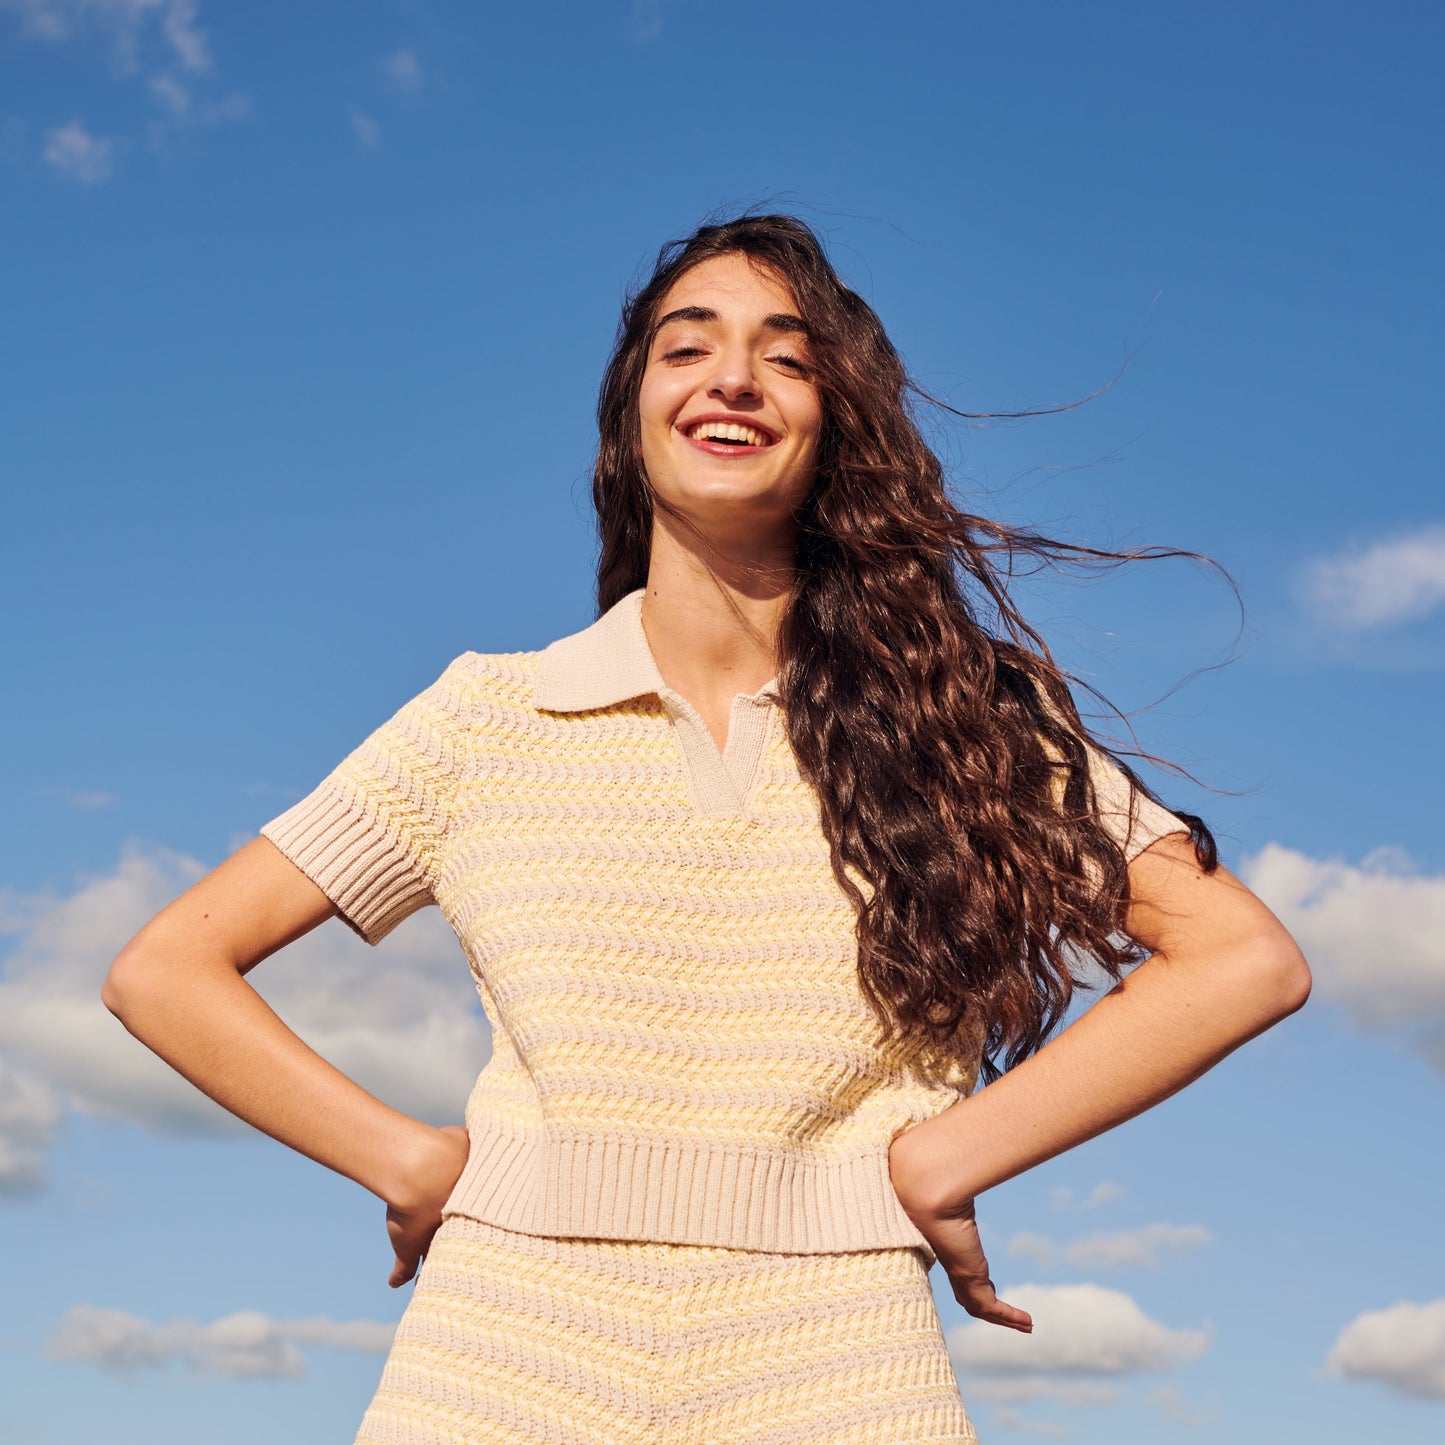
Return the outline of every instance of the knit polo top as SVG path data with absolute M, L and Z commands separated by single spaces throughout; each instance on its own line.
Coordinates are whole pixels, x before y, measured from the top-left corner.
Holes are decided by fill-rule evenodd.
M 470 1158 L 443 1211 L 534 1234 L 655 1240 L 803 1254 L 926 1245 L 890 1186 L 887 1149 L 895 1135 L 967 1095 L 976 1084 L 981 1038 L 927 1067 L 899 1044 L 886 1045 L 858 986 L 855 912 L 834 878 L 815 791 L 800 777 L 772 685 L 732 700 L 726 747 L 720 752 L 698 711 L 662 681 L 642 628 L 640 589 L 621 600 L 593 625 L 538 652 L 461 656 L 302 799 L 260 830 L 331 897 L 345 921 L 373 945 L 420 906 L 437 903 L 462 943 L 494 1040 L 466 1106 Z M 1184 823 L 1140 794 L 1130 817 L 1127 780 L 1100 754 L 1093 767 L 1101 817 L 1130 857 Z

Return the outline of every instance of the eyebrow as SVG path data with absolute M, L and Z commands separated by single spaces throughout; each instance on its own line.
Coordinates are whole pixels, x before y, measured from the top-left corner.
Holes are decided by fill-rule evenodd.
M 653 329 L 654 335 L 670 322 L 716 323 L 720 318 L 718 312 L 711 308 L 696 306 L 685 306 L 671 311 L 660 318 Z M 762 324 L 765 328 L 784 333 L 808 335 L 808 327 L 801 318 L 790 313 L 773 313 L 763 318 Z

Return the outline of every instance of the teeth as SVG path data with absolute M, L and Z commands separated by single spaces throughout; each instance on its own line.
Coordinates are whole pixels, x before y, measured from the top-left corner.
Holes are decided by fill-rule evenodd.
M 694 440 L 722 440 L 741 441 L 752 446 L 763 446 L 768 443 L 765 435 L 750 427 L 736 423 L 706 422 L 692 428 L 689 433 Z

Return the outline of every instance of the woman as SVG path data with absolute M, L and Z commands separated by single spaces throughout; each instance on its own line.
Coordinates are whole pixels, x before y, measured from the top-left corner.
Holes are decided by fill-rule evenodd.
M 536 654 L 464 654 L 301 801 L 144 927 L 113 964 L 104 999 L 131 1031 L 224 1106 L 384 1199 L 399 1286 L 423 1267 L 359 1441 L 972 1442 L 926 1278 L 936 1258 L 969 1314 L 1026 1333 L 1030 1316 L 996 1297 L 973 1217 L 977 1194 L 1154 1105 L 1305 1001 L 1310 975 L 1286 930 L 1221 866 L 1201 820 L 1169 812 L 1089 737 L 1049 651 L 1012 608 L 994 552 L 1076 550 L 958 513 L 906 408 L 907 378 L 873 311 L 837 278 L 812 232 L 791 217 L 753 216 L 707 227 L 663 250 L 653 277 L 627 305 L 602 389 L 594 492 L 601 532 L 598 622 Z M 248 968 L 337 912 L 372 943 L 412 911 L 435 901 L 459 933 L 494 1033 L 493 1055 L 467 1102 L 467 1127 L 432 1128 L 390 1110 L 307 1049 L 243 981 Z M 1071 962 L 1086 954 L 1121 983 L 1045 1046 L 1072 995 Z

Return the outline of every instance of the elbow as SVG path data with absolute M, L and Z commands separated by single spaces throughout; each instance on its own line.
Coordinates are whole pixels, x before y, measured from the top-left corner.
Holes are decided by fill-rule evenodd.
M 102 1003 L 109 1012 L 127 1026 L 141 987 L 141 976 L 144 971 L 144 961 L 132 944 L 125 947 L 112 963 L 103 982 L 100 994 Z
M 100 992 L 101 1002 L 110 1013 L 124 1022 L 124 988 L 120 966 L 124 955 L 120 955 L 112 964 L 102 984 Z
M 1276 1023 L 1301 1009 L 1310 997 L 1313 977 L 1304 955 L 1292 937 L 1282 927 L 1270 931 L 1259 939 L 1253 953 L 1253 970 L 1256 992 L 1262 1010 L 1266 1016 L 1266 1026 Z

